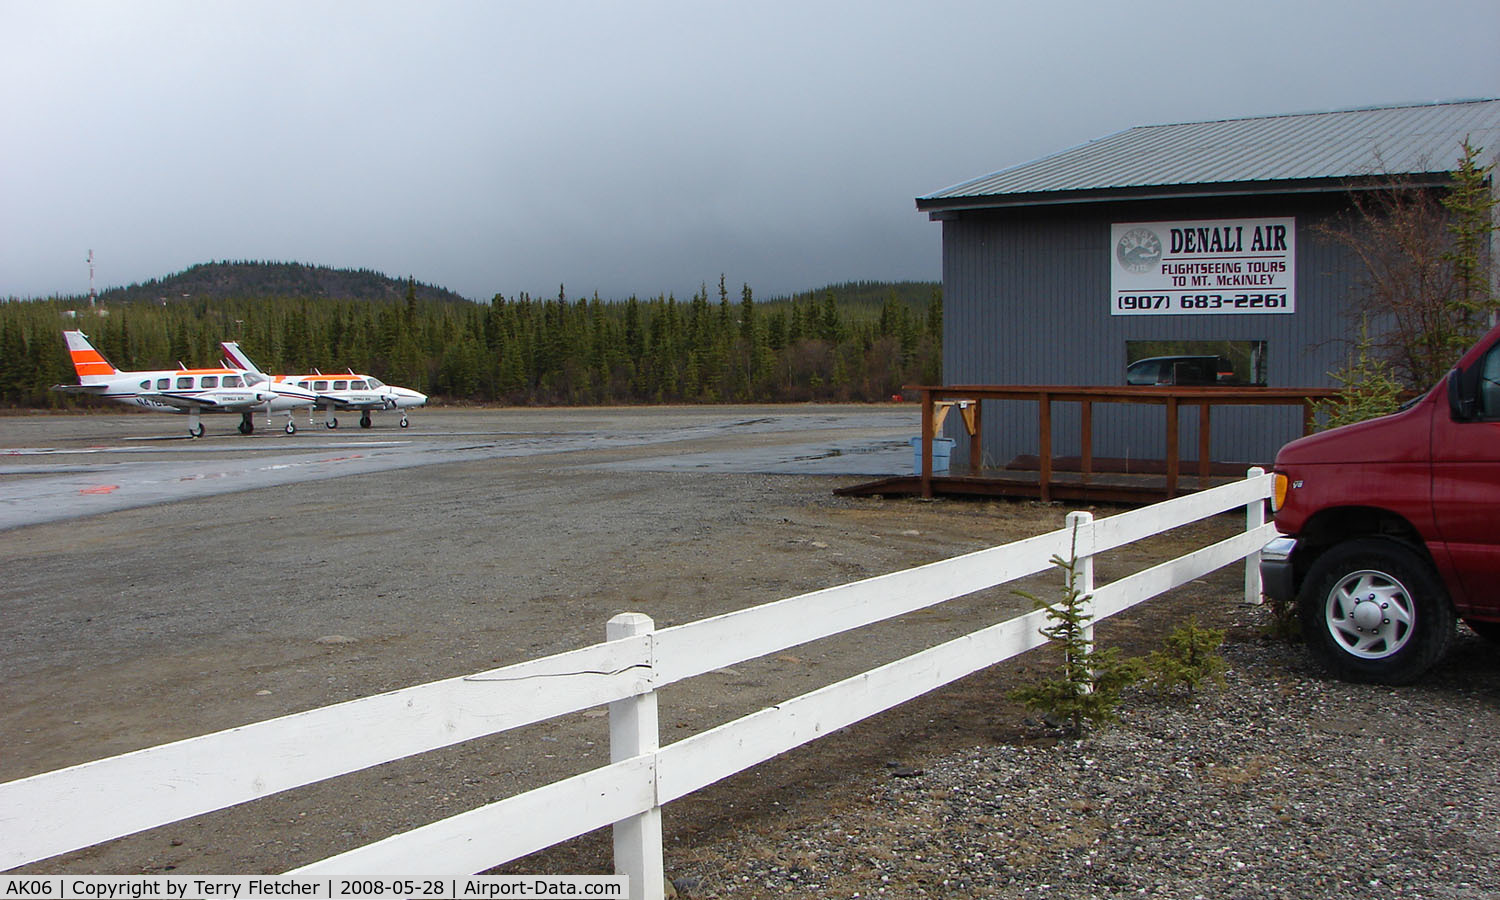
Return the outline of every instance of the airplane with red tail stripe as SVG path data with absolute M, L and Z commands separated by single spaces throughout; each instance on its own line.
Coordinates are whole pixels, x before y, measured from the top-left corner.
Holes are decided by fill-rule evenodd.
M 325 426 L 330 429 L 338 427 L 335 411 L 357 411 L 361 413 L 360 428 L 372 428 L 371 412 L 377 410 L 400 410 L 400 428 L 409 427 L 406 409 L 422 406 L 427 402 L 428 396 L 416 390 L 385 384 L 374 376 L 354 373 L 351 368 L 348 373 L 327 375 L 320 372 L 309 374 L 271 376 L 272 383 L 278 387 L 294 387 L 313 392 L 315 396 L 315 408 L 326 410 Z M 261 372 L 235 341 L 221 342 L 221 347 L 231 363 L 250 372 Z
M 79 383 L 75 385 L 54 385 L 53 390 L 91 395 L 142 408 L 188 415 L 188 434 L 196 439 L 206 432 L 199 416 L 204 413 L 237 413 L 241 414 L 240 433 L 248 435 L 254 432 L 254 412 L 265 410 L 269 424 L 272 411 L 286 412 L 288 419 L 285 430 L 289 435 L 297 430 L 291 416 L 294 409 L 314 406 L 317 395 L 293 384 L 276 384 L 262 374 L 238 368 L 219 368 L 122 371 L 113 366 L 91 343 L 82 331 L 63 331 Z

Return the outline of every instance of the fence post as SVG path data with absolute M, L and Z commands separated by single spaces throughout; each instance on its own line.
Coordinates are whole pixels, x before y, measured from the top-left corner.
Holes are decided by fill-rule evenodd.
M 630 883 L 629 896 L 638 900 L 663 900 L 665 892 L 661 811 L 658 804 L 651 809 L 618 822 L 613 827 L 613 850 L 616 873 L 628 876 Z M 658 751 L 659 745 L 658 702 L 654 690 L 642 694 L 609 703 L 610 749 L 611 763 Z M 606 631 L 608 640 L 615 640 L 655 631 L 651 617 L 638 613 L 622 613 L 608 620 Z M 654 667 L 654 650 L 650 661 Z M 651 777 L 655 780 L 654 765 Z
M 1244 583 L 1245 594 L 1242 602 L 1248 606 L 1256 606 L 1262 603 L 1262 582 L 1259 568 L 1261 557 L 1260 550 L 1247 554 Z M 1246 530 L 1250 531 L 1262 526 L 1265 521 L 1265 498 L 1258 498 L 1246 505 Z M 1251 467 L 1247 472 L 1247 479 L 1254 479 L 1264 475 L 1264 470 L 1259 467 Z
M 1089 617 L 1081 632 L 1091 654 L 1094 640 L 1094 558 L 1095 538 L 1093 526 L 1094 516 L 1088 511 L 1075 511 L 1067 514 L 1065 521 L 1071 533 L 1072 574 L 1066 576 L 1072 579 L 1074 589 L 1080 596 L 1082 609 Z

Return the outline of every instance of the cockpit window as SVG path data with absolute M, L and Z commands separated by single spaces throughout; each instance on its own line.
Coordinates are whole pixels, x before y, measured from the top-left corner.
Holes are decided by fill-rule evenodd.
M 382 382 L 371 375 L 368 379 L 370 389 L 379 388 L 384 386 Z
M 245 386 L 252 387 L 262 384 L 267 380 L 265 375 L 247 372 L 243 375 Z M 226 384 L 227 387 L 227 379 Z

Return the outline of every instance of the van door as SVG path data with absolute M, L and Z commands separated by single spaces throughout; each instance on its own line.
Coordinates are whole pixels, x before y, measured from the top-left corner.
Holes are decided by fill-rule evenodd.
M 1473 364 L 1479 367 L 1477 414 L 1474 419 L 1454 420 L 1441 403 L 1436 406 L 1432 424 L 1433 502 L 1436 525 L 1454 571 L 1456 584 L 1463 596 L 1453 597 L 1461 613 L 1466 609 L 1488 615 L 1500 615 L 1500 342 Z

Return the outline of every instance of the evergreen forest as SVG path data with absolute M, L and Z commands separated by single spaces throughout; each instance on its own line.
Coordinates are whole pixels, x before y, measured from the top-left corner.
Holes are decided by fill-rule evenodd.
M 357 371 L 425 392 L 444 402 L 559 405 L 749 402 L 872 401 L 889 399 L 905 385 L 940 381 L 942 301 L 938 284 L 851 282 L 792 296 L 757 302 L 748 284 L 733 297 L 720 277 L 716 292 L 705 284 L 686 301 L 667 296 L 619 301 L 569 297 L 561 286 L 556 297 L 541 299 L 523 294 L 479 304 L 407 279 L 355 292 L 324 276 L 315 296 L 278 294 L 240 279 L 219 278 L 212 292 L 156 282 L 128 297 L 107 291 L 92 308 L 86 298 L 0 301 L 0 405 L 27 408 L 64 408 L 99 402 L 50 390 L 53 384 L 77 382 L 60 332 L 81 329 L 116 367 L 125 370 L 217 365 L 220 341 L 235 339 L 263 370 L 274 373 Z M 278 288 L 289 284 L 288 263 L 272 265 Z M 202 282 L 205 266 L 188 270 Z M 254 272 L 257 264 L 232 264 Z

